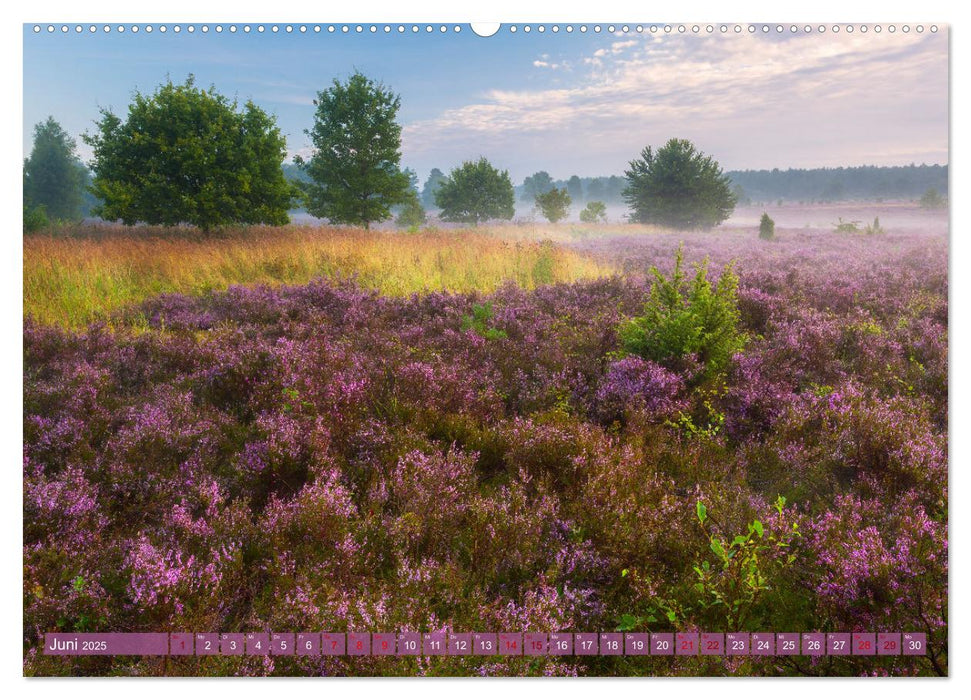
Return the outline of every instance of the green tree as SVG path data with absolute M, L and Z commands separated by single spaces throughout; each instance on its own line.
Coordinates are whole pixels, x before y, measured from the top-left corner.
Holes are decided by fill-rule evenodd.
M 30 155 L 23 163 L 23 196 L 25 211 L 39 209 L 53 219 L 74 220 L 81 218 L 82 186 L 85 170 L 75 154 L 76 143 L 53 117 L 48 117 L 46 121 L 35 124 L 33 145 Z M 39 215 L 34 217 L 34 221 L 39 220 Z
M 716 285 L 712 285 L 707 277 L 708 260 L 697 266 L 694 278 L 689 279 L 683 268 L 683 248 L 678 248 L 673 274 L 669 279 L 652 266 L 650 273 L 654 278 L 648 299 L 641 315 L 626 320 L 619 328 L 619 335 L 624 351 L 678 370 L 693 358 L 702 364 L 709 378 L 724 371 L 733 355 L 743 349 L 747 338 L 741 330 L 737 296 L 738 279 L 731 264 L 725 267 Z
M 773 240 L 775 233 L 775 223 L 768 214 L 764 212 L 761 216 L 759 230 L 759 238 L 765 240 Z
M 441 184 L 446 178 L 443 172 L 437 168 L 433 168 L 424 184 L 421 194 L 421 203 L 425 209 L 435 208 L 435 193 Z
M 305 187 L 307 208 L 310 214 L 337 223 L 368 226 L 373 222 L 380 222 L 390 218 L 393 205 L 407 203 L 411 185 L 409 175 L 400 168 L 401 127 L 396 120 L 401 100 L 395 93 L 356 71 L 345 84 L 335 79 L 331 87 L 317 94 L 314 127 L 306 132 L 315 147 L 310 161 L 298 160 L 312 181 Z
M 476 224 L 489 219 L 511 219 L 514 215 L 515 195 L 508 171 L 499 171 L 490 164 L 488 160 L 483 157 L 476 161 L 467 161 L 451 171 L 448 178 L 442 182 L 435 194 L 436 205 L 441 209 L 442 220 Z
M 582 201 L 583 197 L 583 187 L 581 179 L 577 175 L 573 175 L 568 179 L 566 187 L 571 199 L 576 202 Z
M 396 225 L 402 228 L 416 229 L 426 222 L 426 212 L 417 196 L 412 196 L 400 209 L 395 220 Z
M 554 181 L 548 172 L 544 171 L 539 171 L 525 178 L 523 184 L 523 195 L 525 200 L 534 200 L 539 195 L 546 193 L 554 188 Z
M 734 210 L 736 199 L 730 181 L 716 161 L 697 150 L 690 141 L 683 139 L 672 139 L 655 151 L 649 146 L 642 151 L 641 157 L 630 162 L 630 168 L 625 171 L 628 184 L 623 193 L 624 200 L 631 208 L 630 220 L 642 223 L 652 223 L 679 229 L 710 229 L 728 218 Z
M 605 200 L 606 187 L 605 186 L 606 178 L 597 177 L 590 180 L 587 185 L 586 194 L 587 201 L 601 201 Z
M 582 210 L 579 215 L 581 222 L 586 223 L 595 223 L 605 221 L 607 212 L 605 203 L 600 201 L 592 201 L 587 203 L 586 207 Z
M 535 199 L 544 217 L 548 219 L 551 223 L 555 223 L 563 219 L 567 216 L 571 202 L 571 198 L 566 188 L 559 189 L 555 188 L 544 193 L 537 195 Z
M 295 191 L 285 178 L 281 165 L 286 154 L 285 140 L 272 117 L 249 101 L 240 112 L 237 104 L 214 91 L 197 88 L 191 75 L 182 86 L 167 81 L 152 95 L 135 94 L 125 121 L 108 110 L 102 110 L 96 132 L 82 137 L 94 150 L 92 190 L 102 203 L 92 211 L 108 220 L 121 220 L 128 225 L 138 222 L 167 225 L 192 224 L 205 230 L 229 224 L 285 224 Z
M 945 208 L 947 205 L 947 198 L 943 196 L 934 188 L 930 188 L 922 195 L 919 201 L 921 207 L 927 209 L 936 209 Z

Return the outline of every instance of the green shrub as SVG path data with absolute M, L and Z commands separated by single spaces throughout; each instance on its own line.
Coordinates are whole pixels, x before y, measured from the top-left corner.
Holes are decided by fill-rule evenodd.
M 860 222 L 856 221 L 844 221 L 840 216 L 835 226 L 835 231 L 838 233 L 849 233 L 851 234 L 860 233 Z
M 488 340 L 499 340 L 507 337 L 507 334 L 502 330 L 491 327 L 490 323 L 493 318 L 493 309 L 491 301 L 480 304 L 476 303 L 473 306 L 471 315 L 463 317 L 461 328 L 464 331 L 471 330 Z
M 708 260 L 697 266 L 694 278 L 689 281 L 683 267 L 683 249 L 679 248 L 673 273 L 669 279 L 652 267 L 654 280 L 642 315 L 628 319 L 619 328 L 622 350 L 677 370 L 694 359 L 703 365 L 705 375 L 713 376 L 724 370 L 732 355 L 744 348 L 745 334 L 739 330 L 740 318 L 737 299 L 738 278 L 733 270 L 733 264 L 728 264 L 714 287 L 707 278 Z
M 772 240 L 775 236 L 775 222 L 771 219 L 767 213 L 763 213 L 760 220 L 759 231 L 759 238 L 765 240 Z
M 592 201 L 587 203 L 586 207 L 579 214 L 580 221 L 584 223 L 593 223 L 604 222 L 606 219 L 606 206 L 604 202 L 598 201 Z
M 709 548 L 714 555 L 714 564 L 704 559 L 692 566 L 696 576 L 695 590 L 698 596 L 695 605 L 698 613 L 709 612 L 729 630 L 746 629 L 756 607 L 765 593 L 773 588 L 780 569 L 791 567 L 796 557 L 789 553 L 790 545 L 801 536 L 797 520 L 776 532 L 766 528 L 760 520 L 755 519 L 748 524 L 747 532 L 731 537 L 731 532 L 722 530 L 709 515 L 703 502 L 699 500 L 696 505 L 697 519 L 709 542 Z M 777 521 L 782 522 L 786 499 L 780 495 L 773 505 L 778 517 Z
M 863 232 L 868 235 L 880 235 L 886 233 L 880 224 L 879 217 L 875 217 L 872 224 L 867 224 Z
M 24 204 L 23 213 L 23 229 L 24 233 L 32 233 L 50 226 L 50 222 L 47 216 L 44 205 L 30 207 Z
M 395 222 L 398 227 L 415 230 L 426 222 L 426 212 L 417 197 L 411 197 L 401 208 L 397 215 Z
M 919 201 L 921 208 L 930 209 L 939 209 L 946 208 L 948 204 L 947 196 L 942 196 L 936 189 L 930 188 L 921 197 Z

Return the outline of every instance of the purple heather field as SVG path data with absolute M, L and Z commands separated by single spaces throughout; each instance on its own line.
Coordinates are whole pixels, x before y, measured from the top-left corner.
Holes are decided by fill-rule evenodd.
M 759 240 L 756 225 L 734 225 L 710 232 L 593 237 L 567 245 L 616 266 L 617 276 L 527 290 L 508 284 L 492 294 L 432 292 L 404 297 L 382 296 L 346 280 L 319 279 L 303 287 L 237 287 L 203 296 L 162 295 L 79 332 L 24 322 L 24 673 L 34 675 L 931 675 L 948 674 L 948 239 L 946 224 L 887 220 L 883 235 L 837 234 L 830 228 L 779 227 L 774 241 Z M 50 631 L 263 632 L 430 631 L 910 631 L 927 633 L 929 654 L 918 657 L 226 657 L 44 657 L 38 643 Z M 664 362 L 624 352 L 620 329 L 651 298 L 652 266 L 669 276 L 681 244 L 689 274 L 707 255 L 713 283 L 734 260 L 740 346 L 717 373 L 691 354 Z

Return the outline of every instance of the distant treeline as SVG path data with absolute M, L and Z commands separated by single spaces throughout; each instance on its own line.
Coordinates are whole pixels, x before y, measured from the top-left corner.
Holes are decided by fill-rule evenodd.
M 948 191 L 948 165 L 915 165 L 905 166 L 869 166 L 805 169 L 742 170 L 726 171 L 741 205 L 780 200 L 811 203 L 848 200 L 917 199 L 932 189 L 944 196 Z M 622 176 L 581 177 L 574 175 L 567 179 L 554 179 L 545 171 L 537 171 L 515 187 L 517 201 L 532 202 L 535 195 L 556 188 L 567 189 L 574 203 L 601 201 L 610 204 L 624 204 L 623 193 L 628 180 Z M 436 169 L 420 193 L 426 208 L 434 208 L 430 186 L 442 173 Z M 284 170 L 288 177 L 299 178 L 303 176 L 296 167 L 285 163 Z
M 777 200 L 815 202 L 849 200 L 916 199 L 932 189 L 943 195 L 948 192 L 948 165 L 912 165 L 882 167 L 872 166 L 808 169 L 730 171 L 726 173 L 732 181 L 741 203 Z
M 929 190 L 935 190 L 943 195 L 948 192 L 948 165 L 915 165 L 903 166 L 869 166 L 807 169 L 726 171 L 741 205 L 780 200 L 811 203 L 849 200 L 918 199 Z M 546 190 L 551 187 L 567 188 L 574 202 L 602 201 L 609 204 L 622 204 L 627 180 L 623 176 L 573 177 L 566 180 L 549 180 L 536 187 L 530 187 L 535 175 L 514 188 L 519 201 L 531 201 L 535 190 Z M 294 164 L 287 162 L 282 167 L 287 180 L 307 181 L 307 175 Z M 86 189 L 82 208 L 87 212 L 97 201 Z M 425 204 L 433 209 L 434 204 L 430 201 Z
M 871 166 L 808 169 L 726 171 L 740 204 L 780 200 L 808 202 L 823 202 L 849 200 L 918 199 L 931 188 L 943 195 L 948 192 L 948 165 L 917 165 L 883 167 Z M 606 177 L 583 177 L 552 181 L 552 185 L 558 188 L 568 188 L 575 202 L 578 183 L 582 190 L 580 201 L 603 201 L 607 203 L 623 203 L 623 191 L 627 183 L 626 178 L 617 175 Z M 517 198 L 525 200 L 532 199 L 527 182 L 516 188 Z

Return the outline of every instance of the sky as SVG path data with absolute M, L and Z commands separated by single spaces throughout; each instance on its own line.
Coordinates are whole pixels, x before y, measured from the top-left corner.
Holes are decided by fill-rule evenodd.
M 447 170 L 483 155 L 518 181 L 541 169 L 558 178 L 620 174 L 646 145 L 659 146 L 672 137 L 688 138 L 727 170 L 948 163 L 948 37 L 945 25 L 936 32 L 847 32 L 761 31 L 690 33 L 637 31 L 635 26 L 572 31 L 503 26 L 494 37 L 478 37 L 464 24 L 459 31 L 391 29 L 336 31 L 278 32 L 222 28 L 175 33 L 170 23 L 164 33 L 141 24 L 138 33 L 99 30 L 34 32 L 33 25 L 24 25 L 24 156 L 30 152 L 33 125 L 52 115 L 75 137 L 92 129 L 102 107 L 124 117 L 133 92 L 151 93 L 168 78 L 179 83 L 192 73 L 198 83 L 245 102 L 250 99 L 275 116 L 292 154 L 310 155 L 312 146 L 304 131 L 313 125 L 315 93 L 358 70 L 386 85 L 401 96 L 402 164 L 415 170 L 423 181 L 432 167 Z M 79 155 L 86 160 L 91 150 L 77 138 Z

